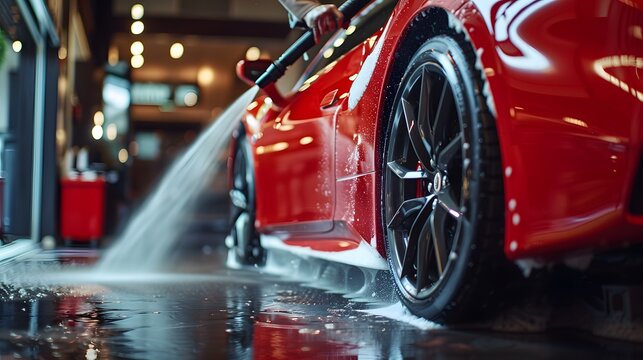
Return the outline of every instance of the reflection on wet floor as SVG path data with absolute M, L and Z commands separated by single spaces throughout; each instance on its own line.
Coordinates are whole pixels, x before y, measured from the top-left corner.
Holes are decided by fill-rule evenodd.
M 225 267 L 225 250 L 196 242 L 184 250 L 170 274 L 138 275 L 131 274 L 117 278 L 89 273 L 87 264 L 95 260 L 99 253 L 85 250 L 45 252 L 3 270 L 4 285 L 0 289 L 0 358 L 77 359 L 305 359 L 380 359 L 469 357 L 588 358 L 641 358 L 643 348 L 638 344 L 603 340 L 578 332 L 560 330 L 529 334 L 439 328 L 424 330 L 406 323 L 360 311 L 381 305 L 358 298 L 348 298 L 337 292 L 314 288 L 307 284 L 253 270 L 230 270 Z

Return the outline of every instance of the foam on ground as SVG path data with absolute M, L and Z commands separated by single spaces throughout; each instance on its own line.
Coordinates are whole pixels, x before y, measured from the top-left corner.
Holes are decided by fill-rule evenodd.
M 366 310 L 359 310 L 372 315 L 381 316 L 398 321 L 403 322 L 423 330 L 439 329 L 443 327 L 438 324 L 416 316 L 412 314 L 399 302 L 397 302 L 389 306 Z
M 265 235 L 260 238 L 262 246 L 267 249 L 286 251 L 304 257 L 311 257 L 355 266 L 365 268 L 379 270 L 388 270 L 388 266 L 385 259 L 374 249 L 370 245 L 362 240 L 356 249 L 334 252 L 319 251 L 306 247 L 286 245 L 282 240 L 274 236 L 267 236 Z

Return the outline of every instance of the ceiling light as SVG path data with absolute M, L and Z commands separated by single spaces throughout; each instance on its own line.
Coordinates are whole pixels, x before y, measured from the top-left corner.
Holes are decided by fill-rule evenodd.
M 192 107 L 196 105 L 198 101 L 198 95 L 194 92 L 190 91 L 185 94 L 183 99 L 184 103 L 187 107 Z
M 259 48 L 255 47 L 249 47 L 246 53 L 246 59 L 250 61 L 254 61 L 259 59 L 261 54 L 261 52 Z
M 131 59 L 131 66 L 136 69 L 140 68 L 143 66 L 144 62 L 144 57 L 141 55 L 134 55 Z
M 118 158 L 121 163 L 126 163 L 129 157 L 128 151 L 127 150 L 123 148 L 118 153 Z
M 91 131 L 92 136 L 95 140 L 99 140 L 103 135 L 103 130 L 101 126 L 96 125 L 96 126 L 93 127 Z
M 112 123 L 108 125 L 106 129 L 106 135 L 107 139 L 111 141 L 116 139 L 116 138 L 118 134 L 117 127 L 115 123 Z
M 12 43 L 12 47 L 14 52 L 19 53 L 22 49 L 22 42 L 17 40 Z
M 144 23 L 141 21 L 134 21 L 131 26 L 131 30 L 132 34 L 137 35 L 143 33 L 144 29 Z
M 109 48 L 108 55 L 108 63 L 113 66 L 114 66 L 118 63 L 119 59 L 119 55 L 117 46 L 113 46 Z
M 102 126 L 104 122 L 104 115 L 102 111 L 97 111 L 94 115 L 93 120 L 95 125 L 98 126 Z
M 60 60 L 65 60 L 67 57 L 67 49 L 65 47 L 61 47 L 58 52 L 58 56 Z
M 184 53 L 184 46 L 180 43 L 176 42 L 178 43 L 174 43 L 170 48 L 170 56 L 174 59 L 178 59 L 182 57 Z
M 199 85 L 204 86 L 211 85 L 214 80 L 215 74 L 213 70 L 211 68 L 207 67 L 203 67 L 198 71 L 197 78 Z
M 132 19 L 136 20 L 140 20 L 143 17 L 144 13 L 144 6 L 140 4 L 134 4 L 131 8 L 131 15 Z
M 131 45 L 130 50 L 132 55 L 140 55 L 142 54 L 144 50 L 144 46 L 142 42 L 140 41 L 136 41 Z
M 356 29 L 356 26 L 354 25 L 350 25 L 352 26 L 349 26 L 345 32 L 346 35 L 350 35 L 353 34 Z

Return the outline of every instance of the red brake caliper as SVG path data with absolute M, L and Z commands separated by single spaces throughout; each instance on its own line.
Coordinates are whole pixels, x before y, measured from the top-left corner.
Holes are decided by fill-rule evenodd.
M 423 197 L 424 195 L 424 191 L 423 182 L 420 178 L 416 183 L 416 197 Z M 422 170 L 422 166 L 420 161 L 418 161 L 416 171 L 420 171 Z

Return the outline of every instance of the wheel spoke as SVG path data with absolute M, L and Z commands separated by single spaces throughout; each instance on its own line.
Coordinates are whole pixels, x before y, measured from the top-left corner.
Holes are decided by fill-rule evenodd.
M 413 171 L 408 169 L 403 165 L 402 165 L 400 160 L 392 161 L 387 164 L 390 170 L 401 179 L 425 179 L 428 177 L 426 172 L 423 170 Z
M 432 149 L 434 135 L 433 137 L 432 129 L 429 122 L 430 110 L 431 84 L 430 76 L 425 68 L 420 78 L 420 93 L 418 103 L 418 127 L 421 137 L 424 141 L 425 145 L 428 145 L 427 149 Z
M 454 104 L 452 91 L 451 91 L 447 81 L 445 80 L 440 93 L 440 99 L 436 110 L 432 133 L 433 135 L 433 140 L 432 144 L 436 147 L 439 146 L 440 142 L 445 135 Z
M 417 155 L 419 160 L 425 168 L 429 168 L 430 164 L 430 155 L 428 151 L 419 129 L 419 125 L 414 113 L 414 109 L 412 104 L 403 97 L 401 101 L 408 132 L 411 144 Z
M 432 233 L 433 247 L 433 253 L 436 259 L 437 267 L 439 275 L 442 275 L 448 259 L 448 250 L 446 242 L 446 238 L 447 234 L 446 229 L 446 221 L 448 216 L 448 212 L 443 206 L 436 206 L 435 210 L 432 214 L 430 220 Z
M 458 219 L 462 216 L 462 212 L 459 206 L 455 200 L 450 193 L 450 189 L 446 189 L 446 190 L 442 192 L 437 195 L 439 204 L 444 210 L 454 218 Z
M 438 156 L 438 166 L 440 170 L 446 170 L 447 166 L 462 147 L 462 141 L 463 137 L 461 133 L 460 133 L 443 148 L 440 152 Z
M 409 237 L 408 240 L 407 246 L 405 250 L 401 268 L 400 278 L 402 278 L 413 275 L 414 269 L 413 265 L 414 265 L 417 254 L 417 247 L 418 239 Z
M 423 288 L 427 287 L 430 283 L 429 273 L 430 267 L 431 238 L 430 225 L 429 221 L 425 221 L 422 225 L 421 223 L 422 229 L 418 236 L 417 266 L 416 291 L 419 293 Z M 430 204 L 426 205 L 427 209 L 433 206 Z
M 403 268 L 408 267 L 408 263 L 415 261 L 417 269 L 416 287 L 418 291 L 427 285 L 428 279 L 428 243 L 430 234 L 428 220 L 432 210 L 433 201 L 426 201 L 422 208 L 419 212 L 409 232 L 409 244 L 404 259 Z M 414 252 L 409 252 L 411 243 L 413 243 L 413 248 Z
M 393 230 L 409 230 L 412 224 L 410 220 L 414 219 L 421 210 L 427 201 L 427 198 L 423 197 L 419 198 L 416 198 L 404 201 L 400 206 L 391 220 L 387 226 Z

